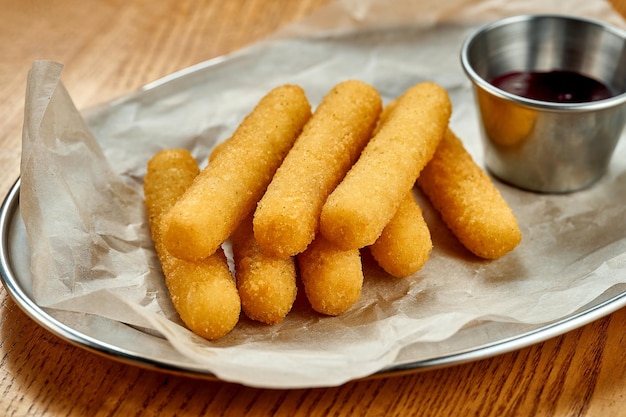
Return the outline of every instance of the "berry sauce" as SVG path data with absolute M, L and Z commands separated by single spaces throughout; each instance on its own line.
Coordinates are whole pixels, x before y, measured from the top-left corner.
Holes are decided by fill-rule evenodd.
M 516 95 L 540 101 L 562 103 L 581 103 L 602 100 L 614 96 L 613 92 L 602 82 L 573 71 L 554 70 L 545 72 L 508 72 L 491 80 L 491 84 L 503 90 Z

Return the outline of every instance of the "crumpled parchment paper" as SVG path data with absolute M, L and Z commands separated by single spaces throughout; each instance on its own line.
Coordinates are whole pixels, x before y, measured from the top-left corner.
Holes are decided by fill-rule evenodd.
M 224 380 L 265 387 L 307 387 L 336 385 L 371 374 L 394 363 L 400 350 L 427 342 L 443 341 L 476 322 L 541 323 L 553 321 L 572 313 L 616 285 L 626 283 L 626 143 L 621 140 L 606 177 L 589 189 L 568 195 L 538 195 L 495 182 L 518 216 L 524 239 L 515 251 L 496 261 L 479 260 L 467 253 L 444 227 L 430 204 L 415 190 L 433 234 L 434 249 L 428 264 L 414 276 L 396 280 L 383 274 L 364 250 L 365 283 L 361 300 L 341 317 L 323 317 L 313 312 L 301 297 L 284 323 L 269 327 L 243 318 L 231 334 L 215 342 L 204 341 L 184 329 L 171 306 L 149 236 L 141 187 L 147 161 L 164 147 L 186 147 L 204 164 L 212 147 L 228 137 L 259 99 L 276 85 L 290 83 L 302 85 L 314 107 L 337 82 L 356 77 L 377 87 L 386 103 L 419 81 L 432 80 L 448 89 L 454 107 L 451 125 L 478 162 L 482 164 L 482 150 L 471 87 L 459 63 L 459 50 L 465 37 L 481 23 L 508 15 L 531 12 L 558 12 L 593 17 L 624 27 L 623 21 L 603 1 L 392 1 L 338 1 L 268 39 L 229 56 L 213 60 L 154 83 L 135 93 L 79 113 L 61 82 L 62 65 L 44 61 L 35 62 L 30 73 L 26 101 L 21 178 L 20 208 L 29 238 L 34 300 L 43 307 L 98 315 L 162 334 L 176 349 Z

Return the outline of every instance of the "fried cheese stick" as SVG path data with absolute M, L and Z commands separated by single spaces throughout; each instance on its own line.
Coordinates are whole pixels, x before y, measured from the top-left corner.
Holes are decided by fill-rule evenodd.
M 514 249 L 521 241 L 522 235 L 516 218 L 512 210 L 485 172 L 476 164 L 459 139 L 451 130 L 448 128 L 433 158 L 423 170 L 417 182 L 437 210 L 448 227 L 461 243 L 474 254 L 484 259 L 494 259 L 502 256 Z
M 189 260 L 202 259 L 212 254 L 234 231 L 237 226 L 255 207 L 283 159 L 310 117 L 311 109 L 303 90 L 299 86 L 285 85 L 274 89 L 261 99 L 255 108 L 242 122 L 228 140 L 229 145 L 220 150 L 169 212 L 162 218 L 163 240 L 168 250 L 177 257 Z
M 239 292 L 244 313 L 251 319 L 267 324 L 273 324 L 280 323 L 291 310 L 297 294 L 295 258 L 291 257 L 280 259 L 263 252 L 255 239 L 253 231 L 253 212 L 246 219 L 242 221 L 230 237 L 232 248 L 237 288 Z M 215 147 L 209 157 L 209 164 L 219 152 L 229 146 L 231 142 L 227 140 Z
M 429 229 L 423 216 L 421 208 L 414 198 L 412 189 L 403 199 L 398 209 L 379 237 L 369 248 L 372 255 L 379 265 L 389 274 L 396 277 L 402 277 L 410 275 L 421 269 L 428 259 L 432 250 L 432 241 Z M 381 113 L 374 135 L 377 134 L 397 105 L 397 99 L 388 104 Z
M 305 251 L 297 255 L 298 266 L 307 299 L 314 310 L 324 315 L 336 316 L 346 311 L 360 298 L 363 282 L 362 262 L 359 250 L 355 249 L 343 250 L 338 248 L 321 235 L 317 235 Z
M 252 219 L 252 213 L 239 225 L 231 237 L 237 287 L 241 298 L 242 308 L 245 314 L 251 319 L 268 324 L 273 324 L 281 322 L 291 310 L 297 294 L 295 261 L 293 257 L 285 259 L 280 259 L 262 252 L 254 237 Z
M 369 142 L 358 159 L 342 181 L 330 195 L 322 209 L 320 220 L 320 231 L 329 240 L 344 249 L 361 248 L 373 244 L 396 212 L 402 200 L 412 188 L 421 170 L 432 157 L 447 126 L 451 112 L 451 104 L 446 90 L 434 83 L 424 82 L 410 88 L 399 98 L 396 106 L 378 132 Z
M 273 178 L 257 207 L 254 217 L 254 232 L 258 243 L 265 252 L 284 258 L 302 252 L 315 237 L 318 227 L 320 212 L 326 199 L 358 157 L 369 138 L 378 118 L 382 105 L 379 93 L 368 84 L 355 80 L 338 83 L 323 99 Z
M 377 240 L 369 248 L 371 253 L 378 264 L 389 274 L 396 277 L 402 277 L 410 275 L 421 269 L 427 261 L 432 250 L 432 242 L 429 229 L 424 219 L 421 208 L 415 200 L 412 190 L 403 199 L 398 209 Z
M 190 185 L 199 172 L 196 161 L 187 150 L 173 149 L 160 151 L 149 161 L 144 182 L 145 203 L 154 245 L 165 276 L 165 280 L 173 305 L 184 323 L 191 331 L 206 339 L 213 340 L 223 336 L 232 330 L 238 321 L 241 308 L 239 296 L 225 256 L 221 247 L 212 255 L 200 261 L 192 262 L 179 259 L 170 254 L 165 246 L 162 238 L 161 219 Z
M 253 231 L 253 212 L 241 222 L 230 237 L 233 255 L 237 288 L 239 292 L 243 311 L 250 319 L 267 324 L 276 324 L 281 322 L 291 310 L 297 294 L 295 258 L 291 257 L 284 259 L 280 259 L 263 252 L 256 241 Z M 230 145 L 230 141 L 226 140 L 214 148 L 209 157 L 209 164 L 215 158 L 217 154 Z

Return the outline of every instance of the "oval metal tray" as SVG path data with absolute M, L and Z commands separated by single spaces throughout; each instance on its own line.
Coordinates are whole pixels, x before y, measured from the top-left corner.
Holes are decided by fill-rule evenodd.
M 0 209 L 0 273 L 2 281 L 9 295 L 27 315 L 44 328 L 69 343 L 112 359 L 141 367 L 199 378 L 216 379 L 215 376 L 179 353 L 162 338 L 149 332 L 107 319 L 85 314 L 48 310 L 37 305 L 31 296 L 31 279 L 29 269 L 30 256 L 26 234 L 19 210 L 19 197 L 20 183 L 18 179 L 7 195 Z M 479 322 L 467 327 L 443 342 L 437 342 L 438 355 L 430 355 L 429 343 L 421 343 L 402 350 L 395 364 L 371 376 L 383 377 L 471 362 L 522 348 L 537 343 L 580 327 L 626 306 L 626 285 L 614 287 L 578 311 L 557 321 L 536 326 L 507 323 Z

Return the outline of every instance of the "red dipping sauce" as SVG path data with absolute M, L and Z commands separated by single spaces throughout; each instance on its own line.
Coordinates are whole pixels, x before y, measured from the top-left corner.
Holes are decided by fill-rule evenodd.
M 561 103 L 579 103 L 603 100 L 614 96 L 613 92 L 602 82 L 573 71 L 554 70 L 546 72 L 512 72 L 501 75 L 491 80 L 491 84 L 507 92 L 527 98 L 541 101 Z

